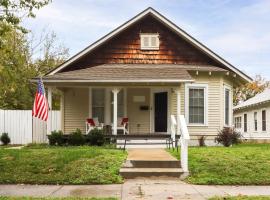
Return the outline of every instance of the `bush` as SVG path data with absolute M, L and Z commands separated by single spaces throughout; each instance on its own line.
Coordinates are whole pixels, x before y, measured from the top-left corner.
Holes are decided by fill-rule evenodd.
M 56 131 L 52 131 L 50 136 L 49 134 L 48 137 L 50 146 L 51 145 L 57 145 L 62 146 L 64 143 L 63 133 L 60 129 L 59 131 L 54 130 Z
M 2 133 L 2 134 L 0 139 L 3 144 L 4 145 L 8 145 L 11 141 L 8 135 L 8 133 Z
M 76 146 L 83 145 L 86 143 L 86 139 L 82 134 L 80 129 L 76 129 L 76 131 L 72 133 L 71 134 L 68 139 L 68 144 Z
M 225 145 L 223 146 L 228 147 L 232 145 L 233 144 L 237 144 L 241 142 L 241 134 L 235 131 L 235 129 L 230 127 L 225 127 L 221 130 L 220 130 L 216 138 L 215 137 L 215 141 L 219 143 Z
M 103 130 L 93 129 L 93 131 L 92 129 L 88 135 L 87 134 L 87 139 L 90 144 L 91 145 L 100 146 L 104 145 L 105 141 L 105 136 L 104 138 Z

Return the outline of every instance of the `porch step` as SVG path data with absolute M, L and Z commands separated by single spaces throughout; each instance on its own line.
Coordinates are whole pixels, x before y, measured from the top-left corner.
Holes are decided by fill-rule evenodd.
M 171 177 L 175 177 L 179 178 L 183 172 L 184 171 L 180 168 L 121 168 L 120 171 L 120 175 L 127 179 L 130 179 L 138 177 L 151 177 L 153 176 L 158 177 L 162 176 Z
M 167 148 L 166 141 L 166 139 L 139 139 L 133 140 L 131 139 L 126 141 L 126 147 L 127 149 L 132 148 Z M 117 140 L 117 144 L 116 142 L 118 148 L 124 148 L 125 140 L 119 140 L 121 139 Z
M 181 168 L 181 165 L 179 160 L 128 160 L 121 166 L 124 168 Z

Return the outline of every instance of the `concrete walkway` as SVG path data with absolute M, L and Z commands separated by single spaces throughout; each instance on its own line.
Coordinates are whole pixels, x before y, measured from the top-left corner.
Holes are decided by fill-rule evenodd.
M 230 195 L 234 196 L 241 195 L 270 195 L 270 186 L 219 186 L 195 185 L 187 184 L 177 179 L 172 179 L 161 178 L 157 179 L 134 179 L 128 180 L 122 185 L 87 185 L 77 186 L 71 185 L 67 186 L 49 185 L 0 185 L 0 196 L 24 196 L 45 197 L 49 196 L 60 197 L 72 196 L 77 197 L 116 197 L 123 200 L 163 200 L 172 199 L 176 200 L 185 199 L 193 199 L 197 200 L 206 199 L 213 196 L 223 196 Z
M 145 160 L 149 161 L 158 160 L 162 161 L 165 160 L 177 160 L 177 159 L 173 157 L 173 156 L 163 149 L 149 149 L 143 148 L 141 149 L 128 149 L 128 155 L 127 160 Z

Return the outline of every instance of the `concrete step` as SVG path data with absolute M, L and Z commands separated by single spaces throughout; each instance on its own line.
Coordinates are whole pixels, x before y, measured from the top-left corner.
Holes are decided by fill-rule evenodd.
M 179 160 L 127 160 L 122 166 L 122 168 L 181 168 L 181 165 Z
M 120 171 L 120 175 L 127 179 L 129 179 L 139 177 L 159 177 L 163 176 L 168 177 L 175 177 L 179 178 L 183 173 L 183 170 L 180 168 L 121 168 Z

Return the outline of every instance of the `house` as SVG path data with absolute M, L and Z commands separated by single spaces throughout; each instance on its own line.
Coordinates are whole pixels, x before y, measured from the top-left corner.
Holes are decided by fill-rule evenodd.
M 231 126 L 233 114 L 232 103 L 232 92 L 234 87 L 249 82 L 251 78 L 216 54 L 169 20 L 152 8 L 148 8 L 81 51 L 59 66 L 46 74 L 42 79 L 48 90 L 49 105 L 51 102 L 51 93 L 55 88 L 61 92 L 62 129 L 66 135 L 78 128 L 85 132 L 85 119 L 97 117 L 99 122 L 115 127 L 119 117 L 127 117 L 129 121 L 129 134 L 155 134 L 159 133 L 170 134 L 171 115 L 184 115 L 187 123 L 192 142 L 196 145 L 201 136 L 206 136 L 206 143 L 212 143 L 219 130 L 226 126 Z M 113 134 L 117 134 L 116 130 Z
M 253 140 L 264 141 L 270 140 L 270 89 L 267 89 L 262 92 L 247 100 L 234 107 L 234 125 L 237 131 L 241 133 L 244 138 L 248 140 Z

